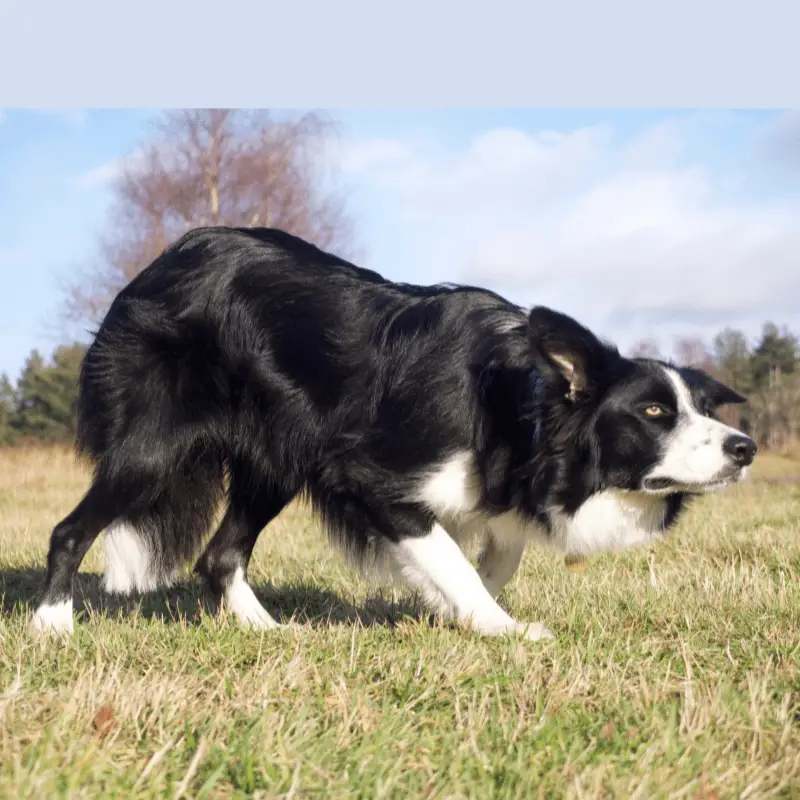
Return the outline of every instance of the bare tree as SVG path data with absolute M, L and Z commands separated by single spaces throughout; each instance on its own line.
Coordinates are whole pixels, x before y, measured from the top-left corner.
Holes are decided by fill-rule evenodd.
M 766 381 L 762 381 L 751 393 L 752 419 L 753 433 L 757 440 L 769 449 L 779 450 L 797 442 L 800 434 L 800 376 L 796 373 L 783 373 L 780 366 L 770 368 Z
M 702 340 L 693 338 L 680 338 L 676 340 L 674 350 L 677 362 L 682 366 L 690 366 L 695 367 L 709 371 L 714 371 L 716 367 L 714 361 L 705 344 Z
M 91 270 L 68 288 L 68 320 L 96 322 L 102 316 L 116 293 L 173 241 L 191 228 L 209 225 L 283 228 L 343 257 L 353 256 L 353 227 L 341 193 L 335 190 L 325 152 L 335 131 L 332 121 L 319 113 L 307 113 L 294 118 L 273 116 L 270 112 L 218 109 L 169 111 L 156 121 L 154 137 L 140 146 L 135 155 L 127 159 L 113 187 L 114 201 L 108 228 L 100 239 L 98 260 Z
M 661 357 L 658 345 L 654 339 L 642 339 L 635 343 L 630 350 L 630 358 L 641 358 L 660 359 Z

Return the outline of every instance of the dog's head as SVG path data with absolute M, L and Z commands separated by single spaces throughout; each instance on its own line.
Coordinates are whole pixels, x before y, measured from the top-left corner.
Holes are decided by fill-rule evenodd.
M 746 399 L 699 369 L 673 366 L 653 359 L 627 359 L 570 317 L 542 307 L 533 308 L 529 318 L 531 339 L 536 353 L 537 369 L 549 384 L 558 388 L 563 426 L 584 444 L 579 458 L 588 459 L 586 469 L 592 471 L 595 487 L 605 489 L 614 488 L 664 495 L 676 493 L 702 494 L 720 489 L 744 478 L 757 450 L 752 439 L 718 420 L 716 410 L 724 404 L 741 403 Z

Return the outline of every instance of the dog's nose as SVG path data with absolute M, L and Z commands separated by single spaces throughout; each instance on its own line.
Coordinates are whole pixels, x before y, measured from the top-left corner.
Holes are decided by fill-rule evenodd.
M 727 455 L 731 456 L 737 465 L 743 467 L 751 464 L 757 451 L 757 447 L 754 441 L 748 437 L 743 435 L 732 435 L 725 440 L 723 444 L 723 450 Z

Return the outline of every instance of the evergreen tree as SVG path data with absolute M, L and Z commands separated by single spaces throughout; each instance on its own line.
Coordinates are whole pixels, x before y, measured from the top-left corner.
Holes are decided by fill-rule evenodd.
M 81 345 L 61 346 L 55 351 L 51 364 L 46 364 L 40 354 L 34 350 L 29 357 L 19 379 L 15 392 L 16 406 L 11 416 L 9 426 L 16 436 L 51 442 L 71 440 L 75 436 L 79 369 L 85 350 Z
M 774 323 L 767 322 L 763 327 L 761 340 L 754 350 L 752 357 L 752 367 L 754 382 L 760 388 L 768 384 L 771 376 L 778 372 L 782 375 L 792 374 L 797 368 L 800 355 L 800 346 L 796 337 L 786 328 L 780 331 Z
M 11 425 L 12 420 L 16 407 L 16 401 L 15 390 L 5 373 L 0 376 L 0 446 L 11 444 L 14 438 L 14 431 Z

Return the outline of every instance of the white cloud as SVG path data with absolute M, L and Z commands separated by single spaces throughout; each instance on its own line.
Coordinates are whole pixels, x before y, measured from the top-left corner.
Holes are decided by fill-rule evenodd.
M 672 165 L 684 149 L 684 136 L 681 123 L 674 119 L 669 119 L 648 129 L 628 142 L 623 149 L 623 161 L 626 167 L 632 169 L 644 169 Z
M 602 129 L 588 129 L 566 134 L 547 132 L 532 136 L 515 129 L 505 128 L 489 131 L 475 138 L 466 150 L 453 154 L 436 153 L 412 158 L 408 155 L 378 171 L 376 177 L 386 187 L 395 191 L 412 206 L 419 217 L 431 216 L 438 217 L 443 212 L 449 214 L 478 214 L 503 209 L 515 213 L 523 208 L 527 211 L 553 200 L 569 189 L 590 170 L 600 153 L 607 132 Z
M 111 182 L 117 178 L 122 174 L 125 164 L 125 159 L 116 159 L 111 161 L 106 162 L 75 176 L 74 181 L 76 185 L 86 188 L 90 188 L 105 185 Z
M 81 188 L 93 188 L 106 186 L 120 177 L 127 170 L 134 170 L 143 165 L 144 158 L 141 152 L 137 150 L 126 156 L 102 163 L 82 173 L 72 176 L 72 183 Z
M 418 236 L 430 265 L 444 257 L 450 277 L 498 289 L 520 303 L 550 302 L 624 342 L 640 336 L 683 333 L 708 337 L 727 324 L 755 333 L 768 317 L 800 327 L 800 210 L 787 200 L 774 204 L 732 198 L 721 181 L 705 165 L 685 166 L 688 129 L 668 121 L 620 144 L 606 129 L 587 129 L 565 134 L 529 134 L 515 129 L 499 129 L 477 136 L 465 150 L 431 157 L 401 143 L 361 143 L 362 153 L 387 153 L 392 156 L 361 160 L 372 184 L 398 202 L 408 236 Z M 441 279 L 442 267 L 433 279 Z
M 786 312 L 795 308 L 800 291 L 800 229 L 793 209 L 714 204 L 710 179 L 700 170 L 622 175 L 609 179 L 578 198 L 552 226 L 517 232 L 513 243 L 502 248 L 512 256 L 505 263 L 502 275 L 505 283 L 530 292 L 541 282 L 576 283 L 606 308 L 610 317 L 650 316 L 659 319 L 688 312 L 699 320 L 705 311 L 711 319 L 722 311 L 732 314 Z M 487 251 L 478 251 L 470 269 L 472 278 L 489 278 Z M 490 250 L 497 248 L 497 241 L 487 243 Z

